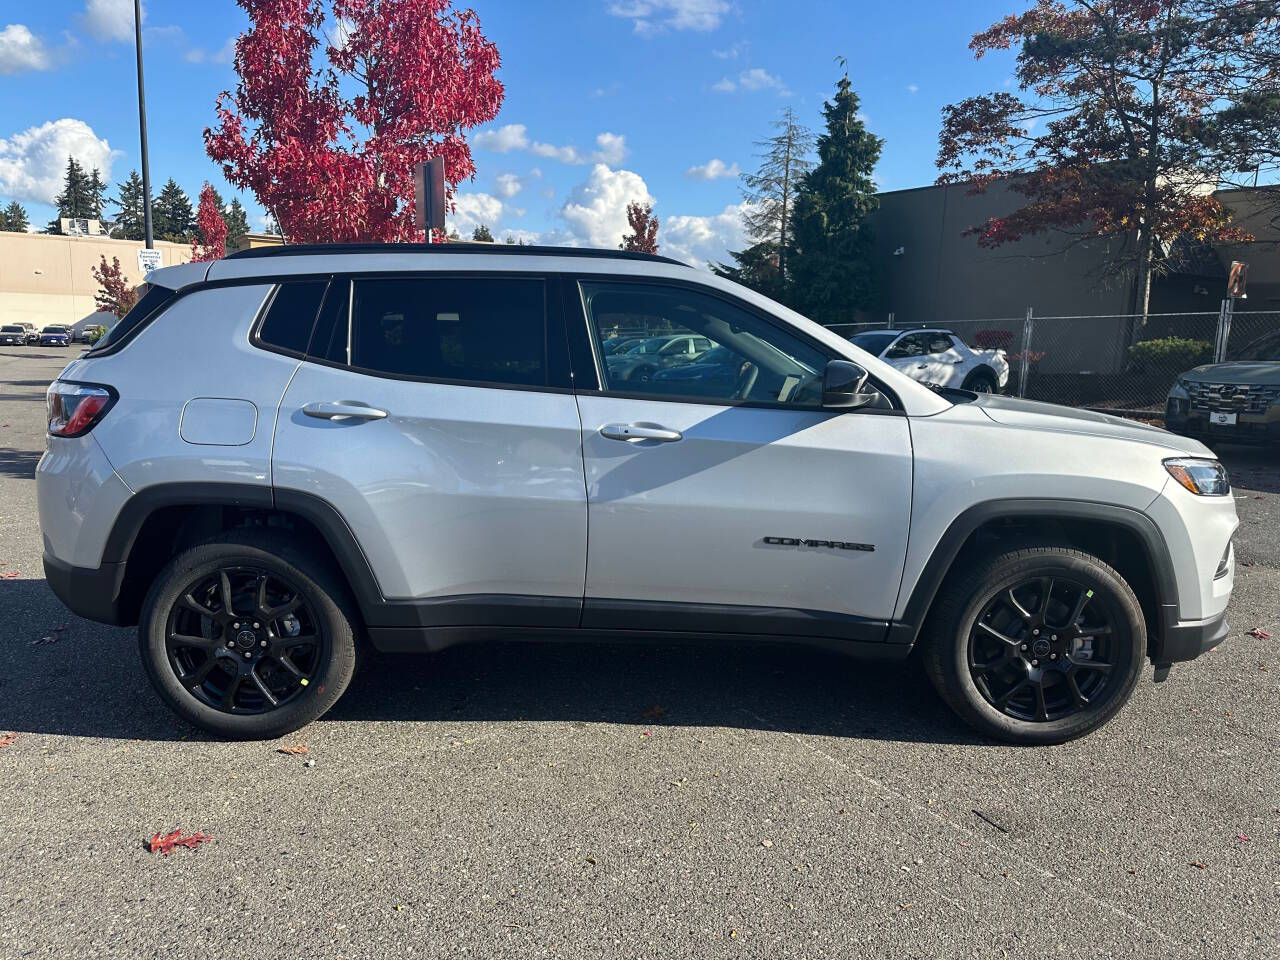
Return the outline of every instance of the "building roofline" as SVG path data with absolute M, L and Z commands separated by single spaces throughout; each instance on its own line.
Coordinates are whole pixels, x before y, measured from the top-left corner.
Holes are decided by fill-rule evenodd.
M 259 247 L 239 251 L 227 256 L 224 260 L 240 260 L 295 256 L 370 254 L 430 254 L 577 257 L 586 258 L 635 260 L 683 266 L 689 265 L 671 258 L 635 252 L 594 248 L 540 246 L 510 244 L 452 242 L 436 244 L 414 243 L 363 243 L 297 244 Z

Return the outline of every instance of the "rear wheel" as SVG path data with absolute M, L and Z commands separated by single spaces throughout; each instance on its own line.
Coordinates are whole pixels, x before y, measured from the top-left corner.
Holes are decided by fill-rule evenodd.
M 987 369 L 980 369 L 970 374 L 963 383 L 963 389 L 978 393 L 995 393 L 999 390 L 996 378 Z
M 1059 743 L 1085 735 L 1107 721 L 1128 701 L 1140 673 L 1146 649 L 1145 621 L 1135 594 L 1118 573 L 1098 558 L 1070 547 L 1046 546 L 1004 551 L 945 583 L 931 613 L 925 641 L 924 663 L 934 687 L 958 715 L 983 733 L 1016 743 L 1035 744 Z
M 271 739 L 296 730 L 325 713 L 345 690 L 355 667 L 354 619 L 344 585 L 332 569 L 302 554 L 288 538 L 270 532 L 245 530 L 193 547 L 173 559 L 155 581 L 144 604 L 138 636 L 144 665 L 158 693 L 180 717 L 213 734 L 230 739 Z

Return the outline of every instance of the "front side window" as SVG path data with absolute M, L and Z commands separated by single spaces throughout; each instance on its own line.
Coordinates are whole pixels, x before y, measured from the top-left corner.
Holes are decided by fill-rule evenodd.
M 580 286 L 586 314 L 598 344 L 622 337 L 640 340 L 636 346 L 624 352 L 601 355 L 606 390 L 651 396 L 702 399 L 711 402 L 745 401 L 819 407 L 826 356 L 797 337 L 729 301 L 684 287 L 635 283 L 584 281 Z
M 901 337 L 888 351 L 885 355 L 887 359 L 897 359 L 924 355 L 926 351 L 926 336 L 922 334 L 908 334 Z
M 351 318 L 349 352 L 351 366 L 378 373 L 401 377 L 534 386 L 547 385 L 546 311 L 544 286 L 541 280 L 485 278 L 414 277 L 410 278 L 355 280 L 352 284 Z

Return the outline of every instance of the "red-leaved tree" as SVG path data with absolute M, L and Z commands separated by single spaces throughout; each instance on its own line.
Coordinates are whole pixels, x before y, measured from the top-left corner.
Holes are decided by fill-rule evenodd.
M 192 261 L 210 261 L 219 259 L 225 255 L 228 227 L 224 217 L 216 190 L 206 181 L 200 194 L 196 222 L 196 236 L 192 244 Z
M 109 265 L 104 254 L 100 260 L 100 264 L 92 268 L 92 273 L 100 288 L 95 294 L 95 304 L 99 310 L 113 313 L 118 317 L 123 317 L 137 302 L 138 296 L 135 287 L 128 282 L 124 275 L 118 257 L 113 257 Z
M 979 191 L 1002 180 L 1014 194 L 1016 209 L 973 226 L 980 244 L 991 248 L 1049 231 L 1070 235 L 1074 244 L 1096 236 L 1114 238 L 1120 251 L 1107 259 L 1132 284 L 1134 312 L 1146 313 L 1153 277 L 1170 269 L 1181 252 L 1176 243 L 1235 243 L 1250 239 L 1213 192 L 1221 186 L 1244 181 L 1280 166 L 1280 4 L 1273 0 L 1034 0 L 1024 12 L 1009 15 L 972 38 L 970 47 L 977 57 L 1016 50 L 1015 90 L 970 97 L 944 108 L 938 162 L 945 182 L 966 182 Z
M 454 10 L 450 0 L 276 0 L 237 0 L 252 24 L 236 43 L 235 66 L 241 80 L 234 94 L 225 91 L 217 100 L 218 125 L 205 131 L 206 149 L 233 185 L 251 190 L 277 222 L 287 242 L 406 241 L 422 236 L 412 227 L 413 165 L 434 156 L 444 157 L 447 194 L 475 173 L 465 130 L 496 117 L 505 89 L 494 75 L 501 63 L 497 48 L 483 36 L 474 10 Z
M 659 220 L 652 215 L 652 206 L 631 201 L 627 208 L 627 218 L 632 232 L 624 235 L 620 250 L 654 254 L 658 253 L 657 235 L 659 227 Z

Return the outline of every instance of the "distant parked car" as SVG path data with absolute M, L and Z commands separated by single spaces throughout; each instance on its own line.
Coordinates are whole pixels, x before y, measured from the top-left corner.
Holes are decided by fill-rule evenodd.
M 673 394 L 693 396 L 736 396 L 736 386 L 743 374 L 743 367 L 748 361 L 723 346 L 716 346 L 701 355 L 692 363 L 658 371 L 652 376 L 656 387 L 658 383 L 670 386 Z
M 106 332 L 106 327 L 102 325 L 87 325 L 75 332 L 72 337 L 73 342 L 93 343 Z
M 669 335 L 648 338 L 624 352 L 605 357 L 610 377 L 616 380 L 648 382 L 658 370 L 692 362 L 700 355 L 712 347 L 712 342 L 704 337 L 688 335 Z
M 1280 333 L 1271 333 L 1246 346 L 1240 360 L 1198 366 L 1181 375 L 1169 393 L 1166 410 L 1166 427 L 1173 432 L 1210 441 L 1247 442 L 1280 441 Z
M 26 340 L 28 344 L 33 345 L 38 343 L 39 337 L 39 332 L 33 323 L 24 321 L 19 321 L 19 325 L 23 327 L 26 331 Z
M 916 380 L 949 388 L 960 388 L 978 393 L 996 393 L 1008 383 L 1009 367 L 1004 349 L 973 350 L 950 331 L 938 328 L 906 330 L 879 330 L 863 332 L 850 338 L 853 344 L 884 360 Z
M 24 346 L 27 342 L 27 333 L 25 327 L 19 324 L 7 324 L 0 327 L 0 346 Z
M 606 339 L 601 344 L 601 350 L 603 355 L 608 356 L 623 352 L 643 342 L 643 338 L 617 336 Z
M 68 347 L 70 342 L 70 334 L 68 328 L 62 325 L 48 325 L 41 331 L 39 340 L 40 346 L 57 346 Z

